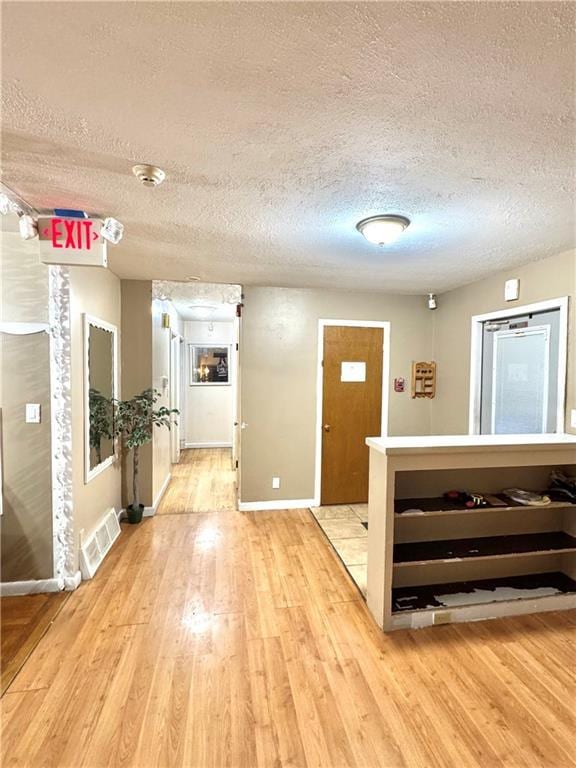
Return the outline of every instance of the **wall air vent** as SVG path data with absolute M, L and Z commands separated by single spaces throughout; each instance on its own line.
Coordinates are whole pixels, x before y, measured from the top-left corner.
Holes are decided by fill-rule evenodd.
M 121 530 L 117 514 L 115 509 L 110 509 L 96 530 L 86 540 L 81 542 L 80 561 L 80 566 L 83 579 L 91 579 L 99 567 L 114 542 L 120 534 Z

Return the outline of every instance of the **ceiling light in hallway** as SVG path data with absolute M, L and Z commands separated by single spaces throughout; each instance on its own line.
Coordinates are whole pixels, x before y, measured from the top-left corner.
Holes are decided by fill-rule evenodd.
M 361 220 L 356 226 L 357 229 L 369 242 L 380 245 L 384 245 L 389 244 L 398 238 L 409 225 L 410 221 L 408 218 L 396 215 L 377 215 Z

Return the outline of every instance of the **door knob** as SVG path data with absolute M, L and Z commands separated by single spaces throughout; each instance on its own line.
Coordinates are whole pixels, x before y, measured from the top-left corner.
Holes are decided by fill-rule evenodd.
M 330 432 L 331 426 L 330 424 L 325 424 L 323 427 L 324 431 L 326 432 Z

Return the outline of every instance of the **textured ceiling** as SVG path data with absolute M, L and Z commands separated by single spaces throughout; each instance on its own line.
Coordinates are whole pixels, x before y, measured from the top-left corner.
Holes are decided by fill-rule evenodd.
M 194 274 L 207 281 L 288 286 L 322 286 L 408 292 L 440 291 L 574 246 L 574 30 L 575 4 L 547 2 L 217 3 L 52 3 L 3 3 L 3 169 L 5 182 L 36 206 L 72 205 L 122 219 L 126 238 L 111 253 L 111 268 L 123 277 L 178 279 Z M 396 244 L 384 249 L 366 243 L 353 227 L 360 218 L 380 212 L 397 212 L 411 217 L 412 225 Z M 134 162 L 154 162 L 166 170 L 168 179 L 158 190 L 140 187 L 129 171 Z
M 170 301 L 182 319 L 186 320 L 207 321 L 232 321 L 236 316 L 237 305 L 242 302 L 242 290 L 240 285 L 236 285 L 201 283 L 188 283 L 165 281 L 153 281 L 153 297 Z

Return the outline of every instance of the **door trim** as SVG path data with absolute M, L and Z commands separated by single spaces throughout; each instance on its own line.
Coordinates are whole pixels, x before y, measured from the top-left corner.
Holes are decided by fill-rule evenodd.
M 388 432 L 388 427 L 390 360 L 390 345 L 391 325 L 390 321 L 376 321 L 325 319 L 318 319 L 317 369 L 316 396 L 315 472 L 314 495 L 313 506 L 320 506 L 321 496 L 322 464 L 322 420 L 323 398 L 323 371 L 324 329 L 328 326 L 383 328 L 383 343 L 382 390 L 381 423 L 381 433 L 378 437 L 386 436 Z
M 568 332 L 568 312 L 569 300 L 568 296 L 558 298 L 472 316 L 471 321 L 470 385 L 469 402 L 469 435 L 480 435 L 482 357 L 483 349 L 483 323 L 487 321 L 513 317 L 526 314 L 555 310 L 559 310 L 559 347 L 556 434 L 565 434 L 566 376 L 567 372 Z

